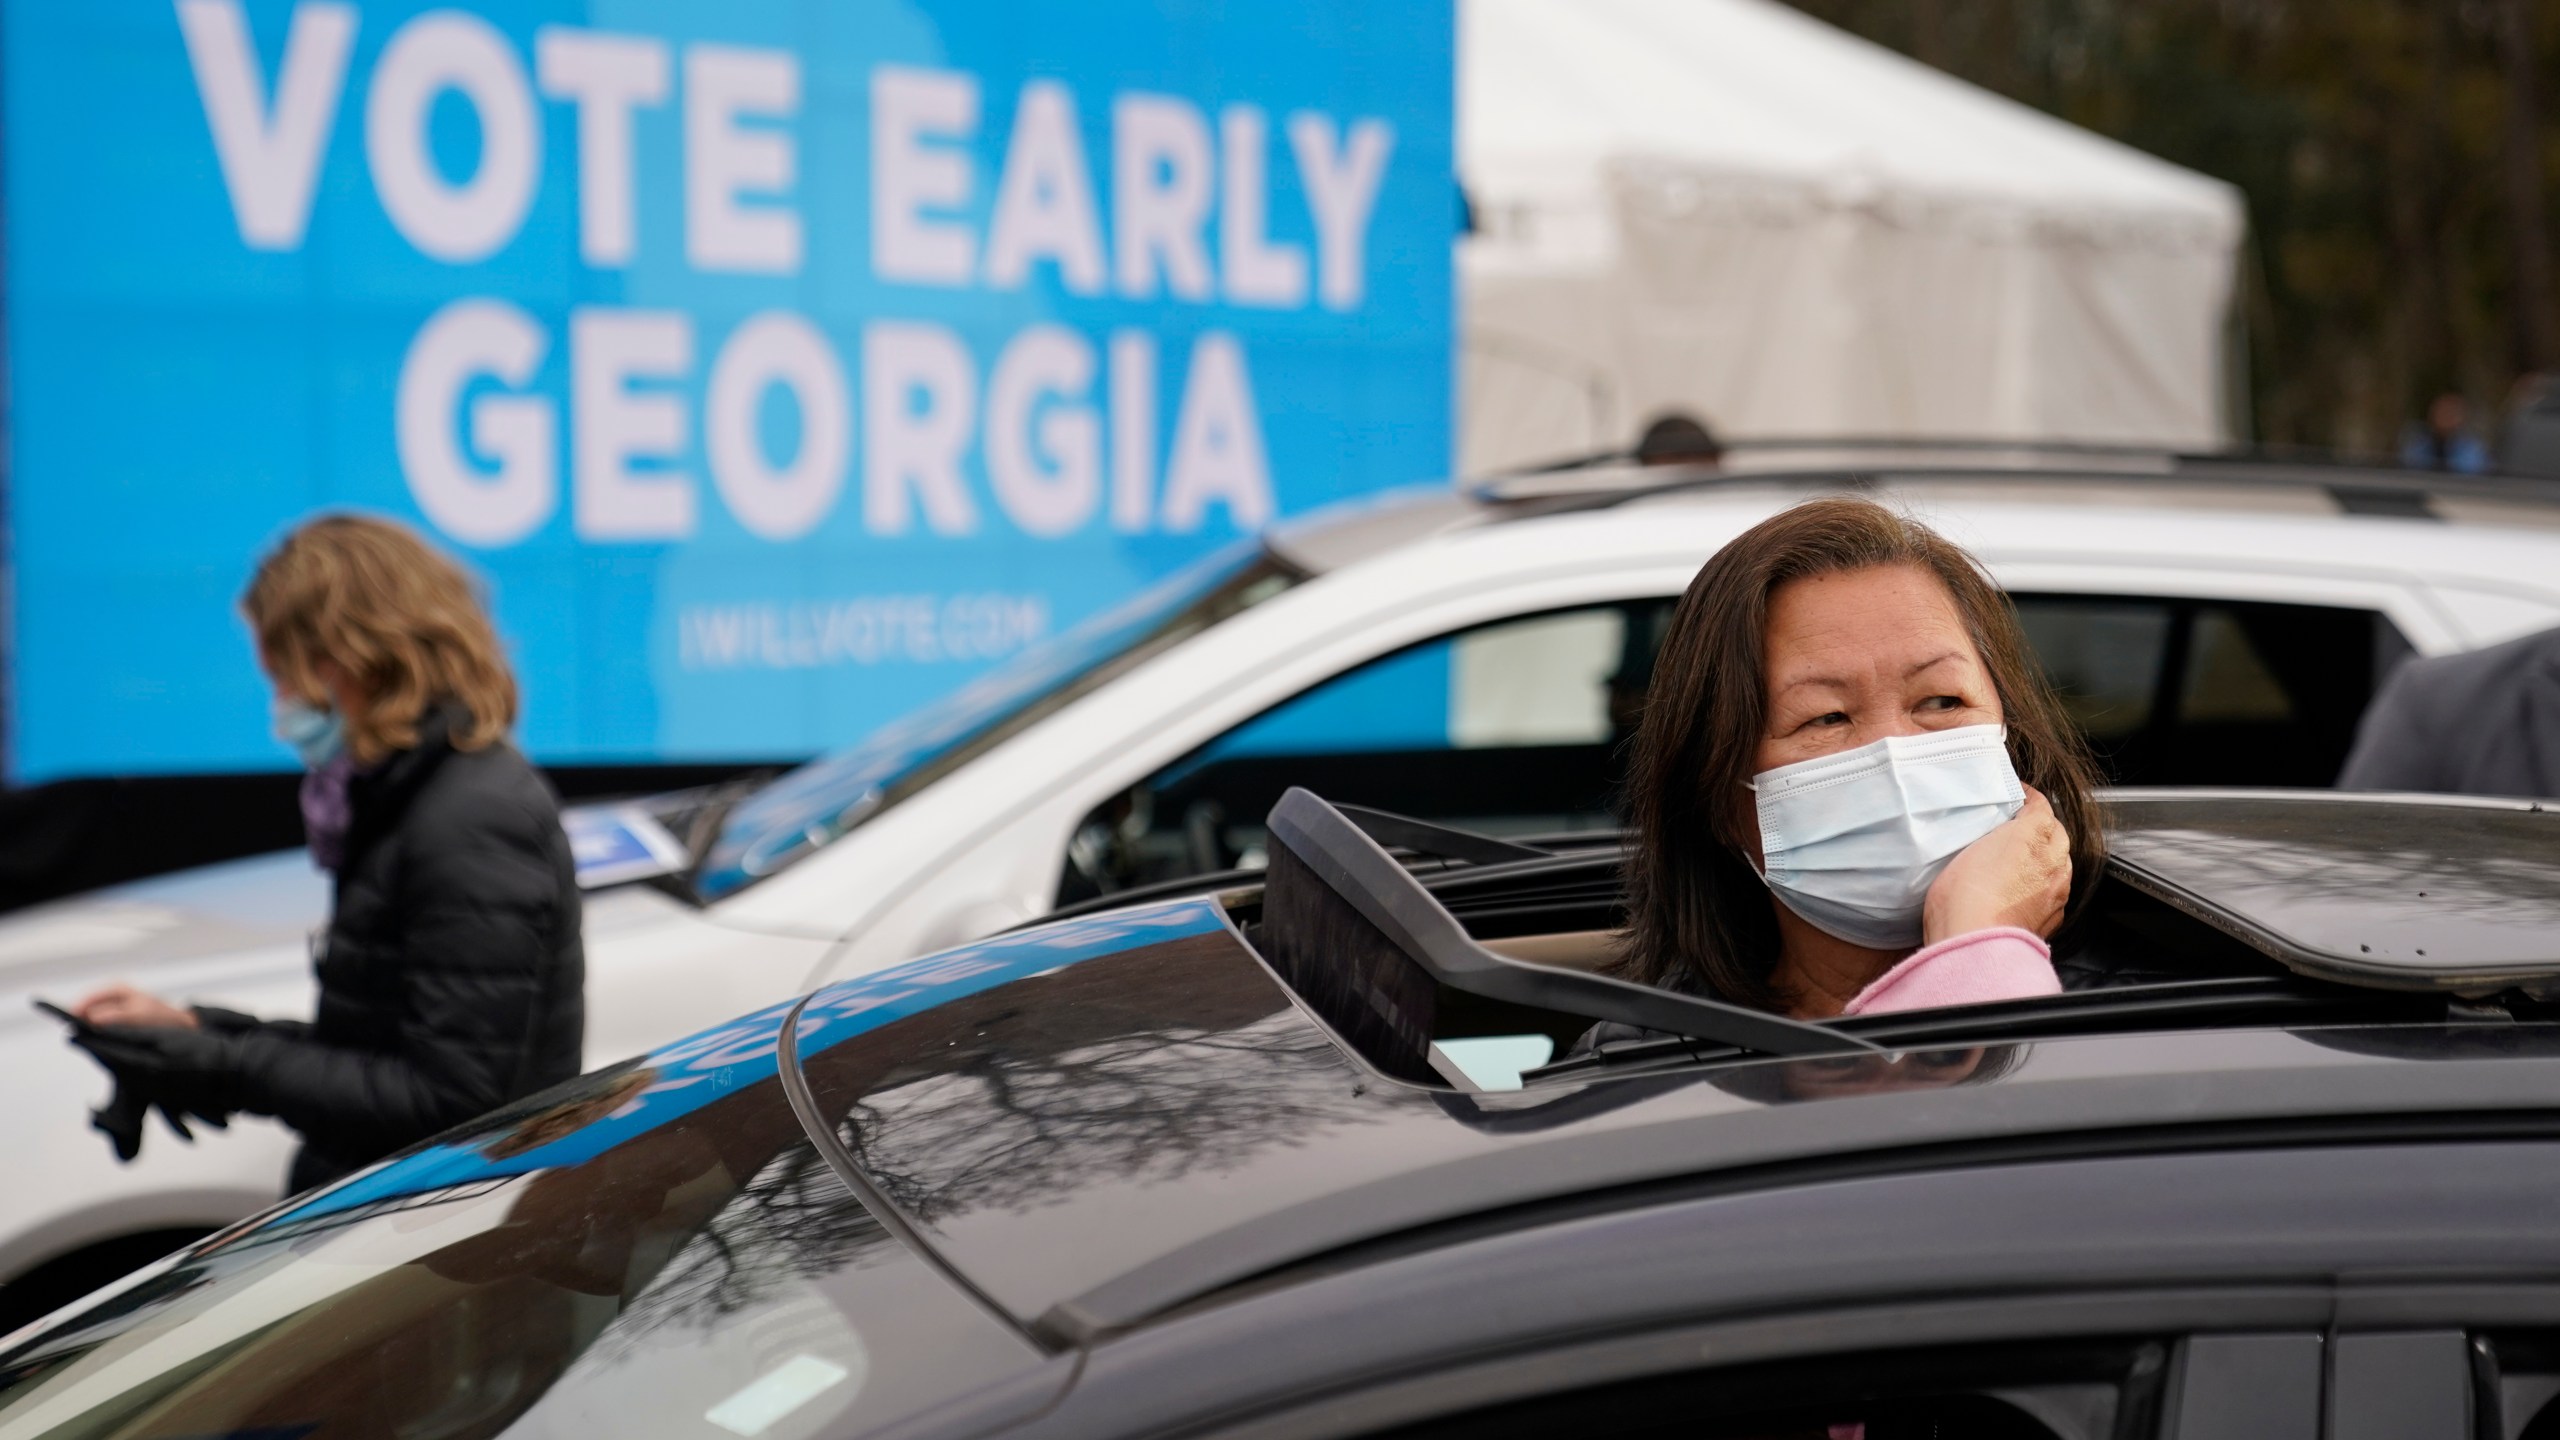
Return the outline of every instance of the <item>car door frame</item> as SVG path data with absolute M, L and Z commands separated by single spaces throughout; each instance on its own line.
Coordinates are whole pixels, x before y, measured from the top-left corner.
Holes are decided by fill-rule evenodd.
M 988 817 L 959 833 L 926 836 L 894 810 L 796 869 L 829 860 L 828 872 L 849 876 L 901 848 L 920 881 L 849 924 L 848 941 L 815 978 L 830 979 L 967 939 L 1045 912 L 1053 901 L 1059 866 L 1074 828 L 1099 804 L 1230 729 L 1351 669 L 1419 643 L 1482 625 L 1564 609 L 1676 595 L 1697 566 L 1694 554 L 1649 555 L 1607 555 L 1555 563 L 1536 573 L 1484 562 L 1447 567 L 1434 585 L 1401 584 L 1393 566 L 1365 565 L 1315 580 L 1227 623 L 1213 638 L 1230 653 L 1249 651 L 1266 636 L 1277 642 L 1255 662 L 1202 668 L 1201 640 L 1174 649 L 1027 730 L 940 783 L 953 790 L 934 799 L 951 814 Z M 1302 595 L 1330 613 L 1293 634 Z
M 2385 1333 L 2560 1323 L 2560 1235 L 2545 1223 L 2560 1138 L 2360 1143 L 2351 1125 L 2321 1143 L 2233 1143 L 2229 1137 L 2154 1135 L 2127 1149 L 1916 1157 L 1870 1157 L 1868 1174 L 1811 1168 L 1787 1183 L 1745 1177 L 1558 1205 L 1551 1217 L 1455 1227 L 1449 1235 L 1381 1243 L 1093 1346 L 1074 1388 L 1010 1440 L 1117 1440 L 1178 1434 L 1230 1440 L 1350 1440 L 1499 1403 L 1693 1369 L 1970 1344 L 2148 1335 Z M 958 1412 L 898 1440 L 960 1440 L 968 1417 Z M 2088 1145 L 2084 1138 L 2055 1136 L 2043 1146 Z
M 2133 561 L 2100 563 L 2077 559 L 2062 561 L 2011 553 L 1984 562 L 2004 592 L 2206 602 L 2267 603 L 2369 611 L 2386 617 L 2421 656 L 2467 649 L 2469 635 L 2425 586 L 2395 578 L 2311 569 L 2252 576 L 2234 570 Z

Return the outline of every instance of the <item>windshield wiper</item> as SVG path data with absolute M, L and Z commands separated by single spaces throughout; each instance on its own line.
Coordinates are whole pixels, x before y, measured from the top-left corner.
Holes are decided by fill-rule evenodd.
M 733 778 L 710 788 L 694 813 L 683 841 L 688 856 L 686 870 L 688 880 L 699 870 L 711 848 L 721 835 L 728 817 L 738 804 L 772 782 L 781 772 L 763 769 Z

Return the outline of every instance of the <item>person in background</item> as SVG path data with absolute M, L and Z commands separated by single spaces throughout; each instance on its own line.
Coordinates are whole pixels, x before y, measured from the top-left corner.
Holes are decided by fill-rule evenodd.
M 2560 799 L 2560 630 L 2554 628 L 2471 653 L 2405 660 L 2385 680 L 2360 720 L 2357 737 L 2336 784 L 2344 790 L 2403 791 Z
M 2405 467 L 2473 474 L 2486 473 L 2490 468 L 2490 458 L 2484 442 L 2471 430 L 2469 405 L 2462 395 L 2450 392 L 2438 395 L 2428 406 L 2423 424 L 2413 424 L 2403 431 L 2400 459 Z
M 1643 466 L 1679 465 L 1701 468 L 1715 468 L 1720 462 L 1724 450 L 1706 425 L 1695 417 L 1681 412 L 1669 412 L 1649 423 L 1639 440 L 1634 453 L 1636 463 Z
M 2504 474 L 2544 479 L 2560 479 L 2560 370 L 2521 375 L 2511 388 L 2498 453 L 2498 467 Z
M 1630 785 L 1629 915 L 1621 972 L 1631 979 L 1808 1020 L 2058 994 L 2048 938 L 2094 883 L 2105 857 L 2092 758 L 2030 654 L 2010 604 L 1963 550 L 1914 521 L 1864 499 L 1807 501 L 1730 540 L 1697 574 L 1673 613 L 1640 720 Z
M 241 602 L 274 694 L 274 733 L 303 760 L 302 808 L 314 863 L 334 876 L 332 915 L 314 950 L 320 997 L 313 1021 L 263 1020 L 210 1007 L 182 1007 L 122 984 L 82 1000 L 74 1040 L 114 1073 L 129 1135 L 115 1136 L 120 1155 L 138 1146 L 141 1106 L 221 1121 L 235 1111 L 278 1117 L 303 1138 L 289 1174 L 290 1192 L 326 1182 L 501 1104 L 570 1078 L 580 1071 L 584 993 L 579 900 L 572 859 L 552 790 L 507 738 L 517 713 L 517 686 L 465 572 L 406 528 L 384 520 L 341 514 L 304 523 L 261 563 Z

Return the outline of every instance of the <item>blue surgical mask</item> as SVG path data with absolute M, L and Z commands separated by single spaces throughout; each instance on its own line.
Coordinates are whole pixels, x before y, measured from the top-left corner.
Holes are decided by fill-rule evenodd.
M 1763 849 L 1762 877 L 1778 900 L 1814 927 L 1843 941 L 1874 949 L 1907 949 L 1920 943 L 1925 900 L 1933 882 L 1957 854 L 2021 811 L 2024 791 L 2009 758 L 2001 725 L 1981 725 L 1884 739 L 1852 750 L 1763 772 L 1752 779 Z
M 288 699 L 277 701 L 273 713 L 273 732 L 276 738 L 294 751 L 306 769 L 319 770 L 338 758 L 345 749 L 344 720 L 332 709 L 315 707 L 301 701 Z

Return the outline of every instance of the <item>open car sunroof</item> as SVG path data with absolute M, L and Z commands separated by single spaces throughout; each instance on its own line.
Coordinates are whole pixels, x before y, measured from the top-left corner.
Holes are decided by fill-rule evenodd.
M 1344 1041 L 1390 1075 L 1432 1084 L 1431 1046 L 1438 1035 L 1441 990 L 1592 1021 L 1613 1021 L 1768 1055 L 1812 1055 L 1875 1050 L 1871 1043 L 1829 1028 L 1590 973 L 1528 963 L 1498 954 L 1472 939 L 1459 921 L 1362 826 L 1310 791 L 1292 787 L 1270 814 L 1271 859 L 1263 894 L 1260 948 L 1277 973 Z M 1367 823 L 1396 822 L 1411 828 L 1417 844 L 1443 843 L 1436 828 L 1371 814 Z
M 2540 802 L 2431 797 L 2375 797 L 2304 791 L 2158 791 L 2110 795 L 2110 867 L 2124 882 L 2248 944 L 2302 975 L 2361 986 L 2486 994 L 2515 987 L 2541 999 L 2560 993 L 2560 813 Z
M 1698 1042 L 1742 1056 L 1837 1055 L 1963 1038 L 2238 1023 L 2379 1023 L 2370 1006 L 2434 1005 L 2421 1016 L 2390 1010 L 2379 1021 L 2443 1017 L 2441 995 L 2560 997 L 2560 807 L 2527 801 L 2266 791 L 2145 791 L 2111 795 L 2109 877 L 2057 962 L 2081 998 L 1954 1008 L 1937 1017 L 1896 1015 L 1814 1024 L 1620 980 L 1588 969 L 1529 962 L 1493 948 L 1507 934 L 1510 910 L 1449 900 L 1470 893 L 1472 866 L 1489 886 L 1514 888 L 1534 876 L 1551 907 L 1557 866 L 1593 864 L 1398 817 L 1336 806 L 1294 789 L 1270 815 L 1271 860 L 1249 938 L 1280 978 L 1348 1047 L 1398 1079 L 1481 1090 L 1517 1089 L 1522 1075 L 1553 1075 L 1567 1064 L 1460 1053 L 1461 1046 L 1531 1046 L 1547 1056 L 1603 1019 L 1654 1034 L 1655 1040 L 1618 1040 L 1573 1065 L 1656 1064 L 1695 1057 Z M 1418 854 L 1465 858 L 1456 871 L 1419 876 L 1389 853 L 1389 843 Z

